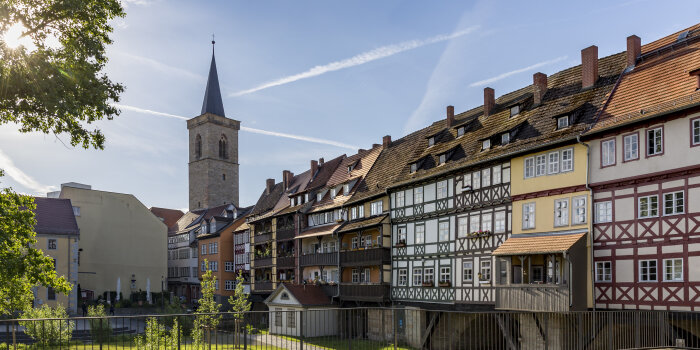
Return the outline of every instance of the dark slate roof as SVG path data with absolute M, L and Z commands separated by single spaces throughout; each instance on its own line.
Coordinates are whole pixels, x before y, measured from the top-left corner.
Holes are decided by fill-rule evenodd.
M 309 183 L 306 188 L 306 192 L 308 192 L 324 187 L 330 179 L 333 174 L 337 168 L 346 157 L 346 155 L 344 154 L 320 165 L 318 170 L 316 174 Z
M 177 227 L 176 223 L 184 214 L 182 211 L 173 209 L 161 208 L 157 207 L 153 207 L 149 209 L 155 216 L 161 219 L 168 228 L 168 232 L 172 233 L 177 231 Z
M 282 196 L 284 192 L 284 186 L 281 181 L 273 186 L 269 194 L 266 192 L 266 188 L 263 192 L 256 203 L 250 215 L 252 220 L 255 220 L 255 216 L 263 214 L 273 209 Z
M 214 52 L 212 52 L 212 58 L 203 103 L 201 114 L 209 113 L 220 116 L 225 117 L 224 109 L 219 84 Z
M 581 64 L 548 76 L 548 89 L 541 104 L 534 106 L 532 101 L 533 89 L 531 85 L 503 95 L 496 99 L 496 105 L 491 115 L 485 117 L 481 106 L 455 116 L 455 126 L 448 128 L 445 118 L 435 122 L 424 131 L 426 135 L 439 135 L 432 147 L 428 147 L 428 139 L 424 137 L 415 137 L 415 154 L 409 159 L 401 158 L 395 166 L 402 167 L 390 187 L 397 187 L 439 176 L 445 175 L 463 168 L 501 159 L 505 159 L 542 148 L 575 141 L 576 137 L 592 124 L 626 65 L 626 54 L 624 52 L 599 59 L 599 77 L 594 86 L 582 90 L 581 77 Z M 575 120 L 573 126 L 560 130 L 556 130 L 556 116 L 571 114 Z M 505 145 L 500 145 L 500 134 L 507 131 L 511 133 L 511 142 Z M 450 156 L 445 164 L 437 166 L 437 157 L 444 152 L 450 152 Z M 521 105 L 521 112 L 517 115 L 511 118 L 509 108 L 517 103 Z M 492 148 L 481 151 L 481 141 L 490 137 Z M 419 160 L 422 164 L 417 172 L 410 174 L 410 164 Z M 457 137 L 457 126 L 466 124 L 467 131 L 462 137 Z M 376 186 L 368 182 L 368 187 Z
M 36 222 L 35 231 L 38 234 L 63 235 L 79 235 L 79 229 L 73 211 L 70 199 L 47 198 L 43 197 L 35 197 L 34 201 L 36 205 L 35 214 L 35 218 Z
M 302 306 L 315 306 L 332 305 L 330 298 L 325 294 L 320 286 L 309 284 L 305 285 L 284 283 L 284 286 Z
M 341 228 L 337 231 L 338 234 L 351 232 L 360 229 L 368 228 L 382 224 L 384 220 L 388 217 L 388 214 L 384 214 L 382 215 L 374 216 L 372 217 L 355 220 L 347 223 Z

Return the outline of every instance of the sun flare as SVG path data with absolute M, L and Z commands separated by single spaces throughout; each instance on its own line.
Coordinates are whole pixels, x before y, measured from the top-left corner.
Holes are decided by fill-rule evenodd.
M 22 34 L 27 30 L 23 25 L 19 23 L 15 23 L 7 29 L 7 31 L 2 35 L 2 39 L 8 47 L 14 49 L 23 46 L 30 50 L 35 46 L 30 37 L 22 37 Z

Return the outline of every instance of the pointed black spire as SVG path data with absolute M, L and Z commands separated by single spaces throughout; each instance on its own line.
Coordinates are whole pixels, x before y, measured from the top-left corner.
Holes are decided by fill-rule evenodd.
M 201 114 L 210 113 L 220 116 L 225 117 L 222 99 L 219 84 L 214 53 L 214 47 L 215 41 L 212 39 L 212 58 L 203 104 Z

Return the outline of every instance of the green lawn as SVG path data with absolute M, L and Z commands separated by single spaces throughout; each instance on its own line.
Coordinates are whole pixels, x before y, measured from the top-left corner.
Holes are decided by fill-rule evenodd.
M 348 350 L 351 348 L 357 350 L 393 350 L 394 348 L 393 344 L 384 342 L 361 339 L 353 339 L 350 341 L 347 339 L 341 339 L 325 337 L 320 337 L 316 338 L 308 338 L 304 339 L 304 343 L 331 350 Z M 273 335 L 279 338 L 297 342 L 301 341 L 299 337 L 279 335 Z M 402 350 L 412 350 L 412 348 L 399 346 L 395 349 Z M 270 334 L 266 331 L 261 331 L 261 334 L 265 335 Z
M 45 350 L 43 349 L 54 350 L 64 349 L 67 350 L 93 350 L 100 349 L 100 345 L 96 344 L 83 344 L 72 341 L 70 345 L 56 346 L 50 346 L 44 347 L 40 345 L 32 345 L 18 344 L 17 349 L 20 350 Z M 137 350 L 136 346 L 132 344 L 120 343 L 106 343 L 102 344 L 102 350 Z M 243 346 L 225 345 L 218 344 L 218 345 L 211 344 L 211 349 L 220 350 L 226 350 L 243 349 Z M 255 350 L 285 350 L 282 348 L 271 346 L 254 346 L 248 345 L 246 349 Z M 14 350 L 11 344 L 0 343 L 0 350 Z M 190 344 L 183 344 L 181 348 L 185 350 L 190 348 Z

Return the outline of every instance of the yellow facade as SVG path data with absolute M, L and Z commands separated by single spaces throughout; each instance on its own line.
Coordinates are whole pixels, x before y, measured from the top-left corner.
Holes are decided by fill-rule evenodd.
M 40 306 L 46 304 L 54 308 L 58 303 L 73 313 L 77 312 L 77 287 L 76 283 L 77 273 L 77 256 L 78 236 L 54 235 L 37 235 L 37 241 L 36 248 L 42 250 L 45 255 L 49 256 L 55 260 L 57 275 L 65 277 L 73 288 L 69 295 L 57 293 L 49 294 L 48 288 L 44 287 L 35 287 L 35 306 Z M 49 249 L 49 240 L 55 240 L 56 244 L 54 249 Z
M 590 214 L 590 196 L 588 191 L 582 191 L 557 195 L 553 195 L 521 200 L 513 202 L 513 234 L 564 231 L 588 228 L 591 219 Z M 555 225 L 555 202 L 559 200 L 568 200 L 568 223 L 563 225 Z M 586 202 L 586 217 L 585 222 L 576 225 L 573 220 L 574 212 L 573 200 L 577 198 L 585 198 Z M 523 210 L 524 204 L 535 203 L 535 221 L 534 228 L 523 228 Z
M 553 148 L 548 150 L 529 154 L 511 159 L 511 196 L 542 191 L 562 188 L 572 186 L 585 185 L 586 181 L 587 165 L 587 148 L 580 144 L 576 144 L 563 147 Z M 555 151 L 560 151 L 573 148 L 573 171 L 561 172 L 555 175 L 548 175 L 525 178 L 524 164 L 526 159 L 540 155 L 547 155 Z

